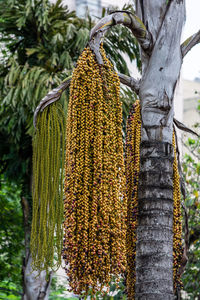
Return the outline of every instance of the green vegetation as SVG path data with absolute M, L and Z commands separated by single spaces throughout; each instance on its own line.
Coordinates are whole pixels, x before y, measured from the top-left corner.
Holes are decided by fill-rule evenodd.
M 185 205 L 187 209 L 188 213 L 189 225 L 189 246 L 188 261 L 185 272 L 182 277 L 183 281 L 184 288 L 183 290 L 187 292 L 189 298 L 188 299 L 192 300 L 200 296 L 200 284 L 199 286 L 200 278 L 200 138 L 190 137 L 185 144 L 187 151 L 184 157 L 183 163 L 183 167 L 186 183 L 186 196 Z M 195 129 L 200 135 L 200 123 L 195 124 Z M 200 114 L 200 106 L 198 106 L 198 110 Z
M 23 217 L 21 207 L 20 199 L 21 187 L 16 185 L 16 184 L 7 180 L 1 174 L 0 181 L 0 209 L 1 213 L 0 224 L 0 280 L 0 299 L 16 299 L 20 299 L 18 293 L 22 292 L 21 291 L 21 276 L 18 276 L 21 274 L 22 262 L 22 256 L 24 252 L 24 244 Z M 5 294 L 6 290 L 10 290 L 13 295 L 12 298 L 8 298 Z

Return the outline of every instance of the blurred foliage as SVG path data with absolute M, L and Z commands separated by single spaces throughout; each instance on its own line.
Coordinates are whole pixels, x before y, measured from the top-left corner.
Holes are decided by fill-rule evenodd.
M 121 279 L 121 280 L 118 284 L 115 282 L 115 278 L 113 277 L 111 282 L 110 285 L 109 293 L 103 293 L 105 294 L 99 293 L 96 294 L 96 299 L 99 300 L 126 300 L 127 298 L 126 294 L 125 293 L 125 287 L 123 279 Z
M 187 294 L 186 298 L 191 300 L 198 299 L 194 297 L 200 297 L 200 138 L 194 138 L 193 136 L 188 138 L 184 145 L 187 149 L 183 161 L 183 169 L 185 177 L 186 185 L 186 194 L 185 205 L 188 212 L 189 230 L 189 252 L 188 256 L 189 260 L 186 266 L 186 269 L 182 277 L 184 287 L 183 289 Z M 194 127 L 195 131 L 200 134 L 200 123 L 196 123 Z M 198 105 L 198 110 L 200 114 L 200 105 Z
M 24 236 L 23 225 L 23 217 L 22 213 L 20 200 L 21 186 L 17 186 L 14 182 L 8 182 L 1 174 L 0 179 L 0 209 L 1 213 L 0 224 L 0 277 L 0 299 L 19 299 L 19 296 L 15 295 L 15 292 L 21 291 L 21 276 L 18 276 L 21 274 L 22 262 L 22 258 L 24 251 L 24 245 L 23 240 Z M 13 298 L 9 298 L 8 292 L 6 292 L 6 289 L 11 290 L 13 294 Z
M 18 287 L 19 286 L 9 282 L 4 281 L 0 283 L 0 299 L 3 300 L 21 300 L 22 298 L 22 293 L 17 290 Z
M 113 277 L 108 292 L 102 291 L 104 292 L 98 292 L 95 294 L 92 293 L 92 289 L 88 294 L 88 297 L 90 297 L 90 299 L 103 300 L 127 300 L 127 297 L 125 291 L 125 287 L 123 279 L 117 284 L 115 281 L 115 277 Z M 57 275 L 53 277 L 53 278 L 51 286 L 51 290 L 49 298 L 51 300 L 59 300 L 68 299 L 72 300 L 81 299 L 86 299 L 86 298 L 76 295 L 75 295 L 71 292 L 67 291 L 68 286 L 67 277 L 59 279 L 59 275 Z
M 77 300 L 77 297 L 69 296 L 68 297 L 68 292 L 66 295 L 66 290 L 68 285 L 67 278 L 59 278 L 59 275 L 56 274 L 52 279 L 51 286 L 50 294 L 49 296 L 49 300 L 62 300 L 66 299 L 73 300 Z

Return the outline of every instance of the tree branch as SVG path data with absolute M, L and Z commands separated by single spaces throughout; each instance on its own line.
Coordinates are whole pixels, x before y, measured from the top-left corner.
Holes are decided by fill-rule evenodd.
M 197 158 L 199 160 L 200 157 L 195 153 L 196 148 L 195 146 L 195 149 L 191 149 L 183 140 L 182 138 L 182 143 L 183 143 L 185 148 L 190 152 L 191 152 L 193 156 Z M 192 166 L 189 167 L 192 168 Z
M 60 99 L 61 96 L 64 90 L 70 85 L 72 75 L 71 77 L 66 78 L 58 87 L 52 90 L 41 100 L 39 104 L 36 108 L 34 113 L 33 122 L 34 127 L 36 128 L 37 118 L 39 112 L 45 110 L 43 109 L 52 103 Z
M 185 125 L 176 119 L 174 117 L 173 121 L 177 128 L 181 130 L 189 133 L 194 135 L 198 137 L 200 137 L 196 132 L 189 128 Z
M 200 29 L 198 32 L 191 36 L 186 40 L 185 40 L 181 46 L 182 56 L 184 57 L 196 44 L 200 43 Z
M 119 73 L 118 74 L 119 78 L 121 83 L 122 83 L 129 87 L 134 91 L 135 91 L 136 94 L 139 94 L 140 85 L 140 81 L 126 75 Z
M 137 39 L 143 50 L 149 53 L 151 49 L 152 45 L 152 39 L 150 34 L 143 23 L 142 22 L 136 15 L 131 13 L 127 11 L 123 11 L 119 12 L 119 11 L 111 14 L 101 19 L 92 29 L 90 35 L 90 40 L 89 45 L 90 47 L 94 52 L 96 56 L 97 60 L 99 64 L 103 64 L 103 61 L 99 52 L 99 48 L 101 41 L 101 39 L 106 31 L 113 26 L 118 24 L 122 24 L 130 29 L 134 35 Z
M 65 89 L 70 85 L 72 76 L 70 76 L 65 80 L 56 88 L 52 90 L 41 100 L 34 113 L 33 122 L 35 128 L 36 128 L 37 120 L 38 113 L 41 112 L 48 106 L 56 101 L 58 101 L 60 98 Z M 121 83 L 122 83 L 126 85 L 132 89 L 137 95 L 139 92 L 139 90 L 140 86 L 139 81 L 133 78 L 123 74 L 119 73 L 118 74 Z

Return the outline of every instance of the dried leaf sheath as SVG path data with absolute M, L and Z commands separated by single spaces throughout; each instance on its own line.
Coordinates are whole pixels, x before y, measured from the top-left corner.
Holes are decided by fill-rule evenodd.
M 91 287 L 94 292 L 109 284 L 112 275 L 119 275 L 124 271 L 126 254 L 125 245 L 125 236 L 126 198 L 124 194 L 125 185 L 122 138 L 122 110 L 119 98 L 119 79 L 102 48 L 102 53 L 104 61 L 104 66 L 98 66 L 94 55 L 90 49 L 86 48 L 78 60 L 76 69 L 74 71 L 71 84 L 66 136 L 66 163 L 65 186 L 65 235 L 63 256 L 66 262 L 66 270 L 71 288 L 76 293 L 87 292 Z
M 33 141 L 33 185 L 32 189 L 33 207 L 33 212 L 31 238 L 31 252 L 33 260 L 33 268 L 39 271 L 51 269 L 60 267 L 61 261 L 61 255 L 63 244 L 63 180 L 64 158 L 65 134 L 65 118 L 61 104 L 57 102 L 45 109 L 38 117 L 37 127 Z M 57 255 L 57 261 L 54 260 L 54 255 Z

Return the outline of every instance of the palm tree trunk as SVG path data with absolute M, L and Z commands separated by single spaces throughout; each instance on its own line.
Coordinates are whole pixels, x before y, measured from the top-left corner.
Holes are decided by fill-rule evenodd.
M 150 55 L 141 50 L 142 54 L 143 73 L 139 95 L 140 94 L 142 119 L 141 148 L 141 162 L 138 198 L 139 208 L 137 236 L 136 263 L 136 282 L 135 299 L 141 299 L 156 300 L 173 299 L 173 184 L 173 149 L 172 145 L 173 123 L 173 100 L 175 87 L 179 77 L 182 60 L 182 56 L 180 44 L 180 40 L 182 28 L 185 16 L 185 3 L 181 0 L 177 1 L 173 0 L 169 1 L 163 0 L 137 0 L 136 3 L 137 14 L 152 35 L 153 48 Z
M 169 143 L 151 141 L 141 143 L 141 168 L 139 184 L 139 191 L 138 196 L 139 210 L 137 235 L 136 278 L 136 299 L 163 299 L 173 299 L 173 258 L 172 254 L 173 248 L 173 183 L 172 174 L 173 170 L 173 152 L 172 147 Z

